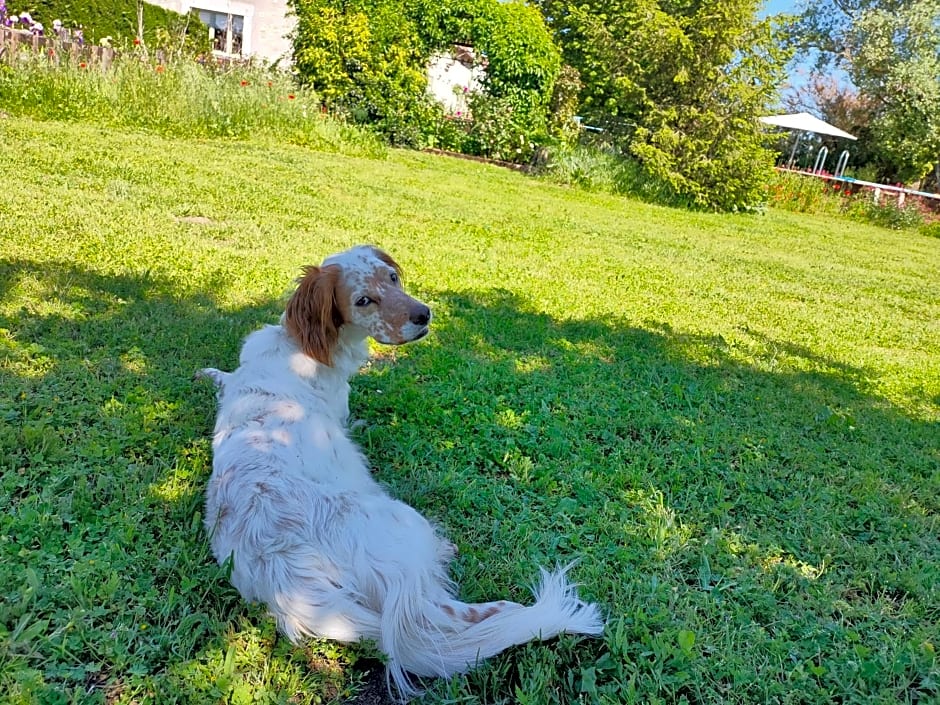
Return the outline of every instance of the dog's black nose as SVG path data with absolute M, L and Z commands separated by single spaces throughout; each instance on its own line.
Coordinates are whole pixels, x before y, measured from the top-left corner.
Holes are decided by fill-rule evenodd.
M 419 325 L 427 325 L 431 317 L 431 312 L 428 306 L 422 305 L 412 309 L 410 317 L 410 321 L 414 324 Z

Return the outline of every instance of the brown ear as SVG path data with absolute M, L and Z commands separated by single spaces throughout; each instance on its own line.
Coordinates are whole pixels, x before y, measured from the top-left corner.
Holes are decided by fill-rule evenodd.
M 389 254 L 379 248 L 373 247 L 372 249 L 377 257 L 384 263 L 393 268 L 398 275 L 400 280 L 403 280 L 403 274 L 400 266 L 392 258 Z
M 322 267 L 307 266 L 296 290 L 287 304 L 285 315 L 285 323 L 288 333 L 297 340 L 305 354 L 326 365 L 332 365 L 332 352 L 338 340 L 339 328 L 344 322 L 336 302 L 336 286 L 340 268 L 333 266 Z

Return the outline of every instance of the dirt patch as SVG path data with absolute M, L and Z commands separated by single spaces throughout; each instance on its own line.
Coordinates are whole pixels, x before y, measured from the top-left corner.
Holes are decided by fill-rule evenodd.
M 343 705 L 398 705 L 397 701 L 390 696 L 386 682 L 384 665 L 377 662 L 364 675 L 357 693 L 351 698 L 344 701 Z
M 215 221 L 205 216 L 178 216 L 173 219 L 178 222 L 194 224 L 205 225 L 215 224 Z
M 446 156 L 471 161 L 493 165 L 525 173 L 530 173 L 534 171 L 533 165 L 510 162 L 473 155 L 471 155 L 434 148 L 424 148 L 423 152 L 440 156 Z

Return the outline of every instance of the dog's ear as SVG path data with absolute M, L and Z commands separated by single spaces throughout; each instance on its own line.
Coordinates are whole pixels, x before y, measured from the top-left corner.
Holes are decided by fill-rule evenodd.
M 386 252 L 376 247 L 372 247 L 375 254 L 381 261 L 394 269 L 398 276 L 399 280 L 403 280 L 403 274 L 400 265 Z
M 304 274 L 298 281 L 298 287 L 287 304 L 285 315 L 285 325 L 288 332 L 297 340 L 305 354 L 326 365 L 332 365 L 332 352 L 338 340 L 339 330 L 344 321 L 336 300 L 336 289 L 340 268 L 333 266 L 322 267 L 308 266 L 303 269 Z

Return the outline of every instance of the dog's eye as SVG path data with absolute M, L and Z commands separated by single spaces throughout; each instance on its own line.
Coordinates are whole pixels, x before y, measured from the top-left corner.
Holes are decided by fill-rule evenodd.
M 367 296 L 363 296 L 356 300 L 355 305 L 358 307 L 362 307 L 367 306 L 373 302 L 373 300 Z
M 390 278 L 391 282 L 396 283 L 400 282 L 399 281 L 399 277 L 397 273 L 393 271 L 393 272 L 390 273 Z

